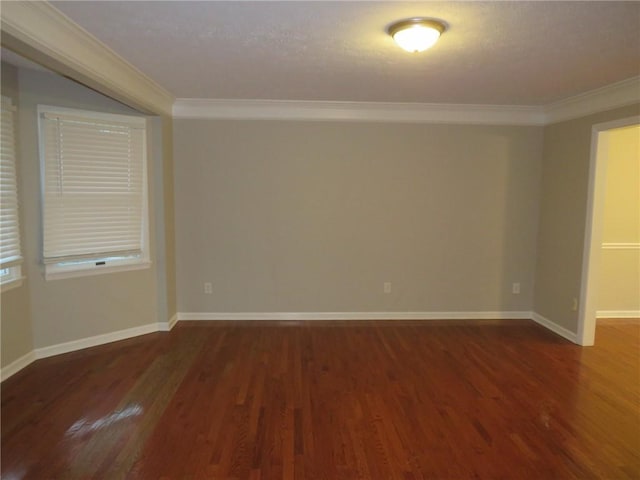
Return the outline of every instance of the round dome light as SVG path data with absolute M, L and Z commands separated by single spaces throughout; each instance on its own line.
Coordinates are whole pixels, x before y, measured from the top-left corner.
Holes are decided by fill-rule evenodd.
M 433 46 L 437 41 L 446 28 L 443 23 L 435 20 L 422 18 L 412 18 L 414 19 L 405 20 L 394 23 L 388 29 L 389 34 L 400 47 L 409 52 L 421 52 Z

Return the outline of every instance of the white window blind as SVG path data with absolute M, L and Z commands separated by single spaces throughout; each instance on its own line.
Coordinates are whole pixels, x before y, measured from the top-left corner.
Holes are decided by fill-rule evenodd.
M 20 242 L 20 234 L 18 208 L 15 140 L 14 131 L 14 111 L 11 101 L 8 97 L 2 97 L 1 122 L 0 187 L 0 268 L 5 269 L 19 265 L 22 261 Z
M 146 213 L 146 183 L 145 119 L 137 117 L 129 117 L 78 111 L 48 109 L 40 107 L 43 180 L 43 257 L 45 263 L 77 262 L 140 255 L 144 247 L 144 225 Z

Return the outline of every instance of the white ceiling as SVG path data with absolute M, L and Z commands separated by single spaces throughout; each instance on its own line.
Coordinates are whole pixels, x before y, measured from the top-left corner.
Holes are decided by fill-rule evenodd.
M 54 1 L 53 5 L 177 97 L 188 98 L 406 102 L 511 105 L 542 105 L 640 75 L 640 2 L 379 2 L 343 1 L 323 2 L 293 1 L 279 2 L 105 1 L 78 2 Z M 397 48 L 384 30 L 392 21 L 414 16 L 424 16 L 442 19 L 450 26 L 435 47 L 422 54 L 409 54 Z

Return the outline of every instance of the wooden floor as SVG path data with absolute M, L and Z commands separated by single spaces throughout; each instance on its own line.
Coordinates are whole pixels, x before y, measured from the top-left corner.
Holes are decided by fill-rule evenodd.
M 74 479 L 404 479 L 640 479 L 640 323 L 608 322 L 597 327 L 597 347 L 578 348 L 529 321 L 459 322 L 255 323 L 180 323 L 171 333 L 157 333 L 36 362 L 2 384 L 1 477 L 6 480 L 63 478 Z

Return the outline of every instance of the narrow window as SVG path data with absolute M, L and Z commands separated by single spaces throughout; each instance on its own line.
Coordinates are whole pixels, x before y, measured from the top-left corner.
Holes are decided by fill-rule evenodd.
M 14 112 L 14 108 L 10 98 L 2 96 L 1 120 L 0 186 L 0 284 L 3 290 L 21 285 L 22 277 L 21 272 L 22 256 L 21 252 L 19 214 L 17 184 Z

